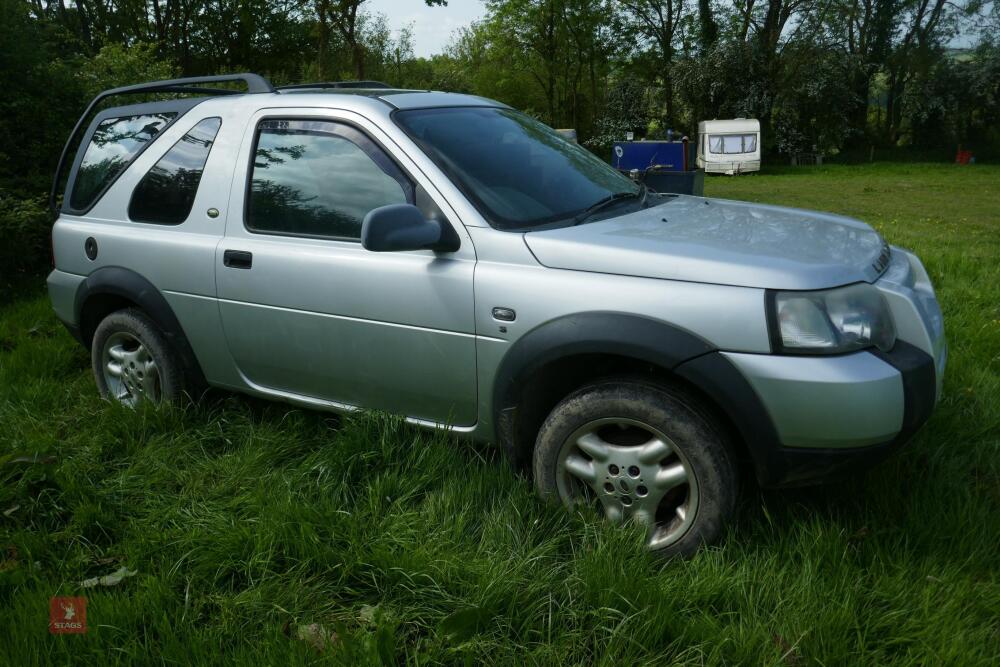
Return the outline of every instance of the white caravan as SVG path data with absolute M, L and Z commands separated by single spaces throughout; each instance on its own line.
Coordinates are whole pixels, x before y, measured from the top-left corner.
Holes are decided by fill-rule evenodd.
M 697 166 L 707 173 L 720 173 L 731 175 L 760 170 L 760 122 L 756 119 L 737 118 L 732 120 L 712 120 L 699 122 L 698 128 Z

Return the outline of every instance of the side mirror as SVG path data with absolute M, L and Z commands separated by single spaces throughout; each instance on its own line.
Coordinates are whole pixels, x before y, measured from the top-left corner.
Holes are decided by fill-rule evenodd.
M 363 247 L 368 250 L 378 252 L 406 251 L 417 250 L 456 251 L 459 246 L 459 240 L 457 235 L 447 222 L 435 219 L 427 219 L 416 206 L 408 204 L 393 204 L 371 210 L 365 217 L 362 224 L 361 239 Z

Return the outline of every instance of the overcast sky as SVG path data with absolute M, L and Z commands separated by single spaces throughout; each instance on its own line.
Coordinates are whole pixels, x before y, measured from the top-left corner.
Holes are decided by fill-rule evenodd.
M 416 55 L 425 57 L 442 52 L 450 40 L 453 31 L 468 24 L 484 15 L 485 10 L 480 0 L 449 0 L 447 7 L 427 7 L 424 0 L 369 0 L 362 6 L 373 12 L 377 12 L 385 14 L 394 33 L 409 23 L 413 23 L 414 37 L 414 50 Z

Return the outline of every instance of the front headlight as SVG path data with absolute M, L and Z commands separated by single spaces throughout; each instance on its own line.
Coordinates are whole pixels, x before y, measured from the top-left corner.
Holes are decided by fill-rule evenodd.
M 770 302 L 772 327 L 772 340 L 776 352 L 807 354 L 836 354 L 858 350 L 874 346 L 883 351 L 889 351 L 895 344 L 896 332 L 888 305 L 880 291 L 870 284 L 859 283 L 853 285 L 829 290 L 805 292 L 773 292 Z

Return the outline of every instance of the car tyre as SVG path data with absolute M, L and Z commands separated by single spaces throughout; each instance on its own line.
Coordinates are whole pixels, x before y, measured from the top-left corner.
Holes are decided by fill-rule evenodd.
M 563 399 L 551 412 L 538 432 L 533 458 L 535 488 L 544 499 L 558 500 L 571 509 L 581 503 L 595 503 L 607 518 L 617 522 L 633 520 L 647 525 L 646 547 L 659 557 L 690 556 L 703 545 L 715 543 L 734 513 L 739 481 L 736 459 L 721 428 L 699 401 L 681 388 L 633 379 L 612 379 L 586 385 Z
M 157 325 L 141 310 L 129 308 L 113 312 L 105 317 L 95 330 L 91 347 L 92 366 L 98 390 L 103 398 L 117 401 L 129 407 L 135 407 L 144 400 L 157 404 L 177 402 L 184 396 L 187 383 L 180 358 Z

